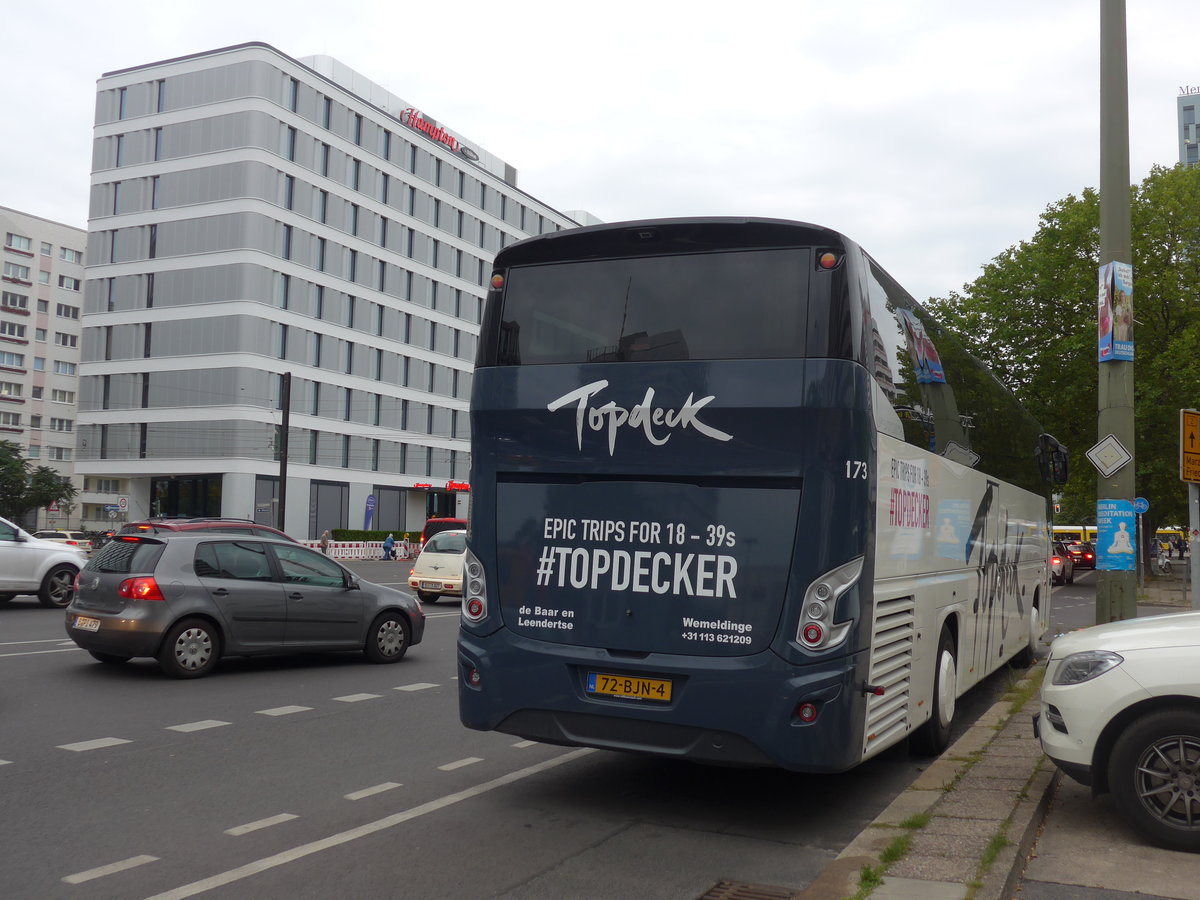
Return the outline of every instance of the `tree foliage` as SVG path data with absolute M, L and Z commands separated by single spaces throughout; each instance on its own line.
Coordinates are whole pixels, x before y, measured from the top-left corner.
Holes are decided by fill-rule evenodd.
M 1039 219 L 1035 234 L 992 259 L 976 280 L 945 298 L 932 298 L 927 304 L 1009 385 L 1044 426 L 1072 450 L 1072 470 L 1058 521 L 1093 525 L 1098 475 L 1083 453 L 1102 436 L 1097 434 L 1098 367 L 1097 356 L 1097 310 L 1099 251 L 1099 195 L 1088 189 L 1049 205 Z M 1187 490 L 1178 477 L 1178 409 L 1200 406 L 1200 168 L 1156 167 L 1130 192 L 1134 275 L 1135 405 L 1135 454 L 1137 493 L 1151 503 L 1145 529 L 1150 533 L 1159 525 L 1187 523 Z
M 10 441 L 0 441 L 0 515 L 15 522 L 32 509 L 48 506 L 53 503 L 72 500 L 78 492 L 69 479 L 47 466 L 34 466 L 22 456 L 20 445 Z

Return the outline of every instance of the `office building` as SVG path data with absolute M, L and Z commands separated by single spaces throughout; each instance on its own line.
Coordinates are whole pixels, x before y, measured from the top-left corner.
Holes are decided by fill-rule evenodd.
M 1197 132 L 1196 105 L 1200 98 L 1200 86 L 1185 85 L 1180 87 L 1180 92 L 1177 98 L 1177 113 L 1179 148 L 1179 163 L 1190 167 L 1200 161 L 1200 136 Z
M 469 472 L 468 407 L 475 350 L 492 256 L 502 247 L 524 237 L 576 226 L 577 222 L 518 190 L 515 169 L 477 144 L 328 56 L 294 59 L 263 43 L 249 43 L 108 73 L 98 81 L 80 381 L 79 472 L 127 485 L 128 519 L 149 515 L 220 515 L 252 518 L 304 539 L 334 527 L 419 529 L 427 515 L 465 515 Z M 284 375 L 291 375 L 284 521 L 278 518 Z
M 74 476 L 79 363 L 86 231 L 0 206 L 0 231 L 4 232 L 2 291 L 0 299 L 0 439 L 20 445 L 23 457 L 36 466 L 46 466 L 71 479 L 77 488 L 83 488 L 82 480 Z M 52 526 L 77 528 L 83 515 L 82 496 L 53 510 L 38 510 L 28 514 L 23 524 L 32 529 Z

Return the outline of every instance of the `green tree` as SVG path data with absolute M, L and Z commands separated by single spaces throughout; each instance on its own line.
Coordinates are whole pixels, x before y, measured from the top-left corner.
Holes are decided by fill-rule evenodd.
M 33 467 L 29 461 L 23 458 L 21 446 L 11 441 L 0 441 L 0 516 L 15 521 L 32 509 L 48 506 L 52 503 L 71 500 L 78 492 L 69 479 L 46 466 Z
M 1099 196 L 1092 188 L 1051 204 L 1042 214 L 1033 237 L 1007 249 L 986 265 L 977 279 L 945 298 L 933 298 L 927 303 L 961 337 L 973 354 L 985 359 L 1050 431 L 1072 450 L 1072 469 L 1058 521 L 1093 524 L 1098 475 L 1083 453 L 1097 441 L 1096 418 L 1098 390 L 1097 311 L 1099 252 Z M 1151 503 L 1145 523 L 1148 534 L 1161 525 L 1187 522 L 1186 487 L 1178 478 L 1178 409 L 1200 404 L 1200 168 L 1155 167 L 1141 183 L 1130 188 L 1134 277 L 1135 397 L 1137 492 Z

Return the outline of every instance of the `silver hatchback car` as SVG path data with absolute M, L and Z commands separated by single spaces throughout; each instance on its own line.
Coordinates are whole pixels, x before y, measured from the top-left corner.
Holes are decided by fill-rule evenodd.
M 364 581 L 328 557 L 286 540 L 199 532 L 174 532 L 158 534 L 120 535 L 97 551 L 76 579 L 74 598 L 66 610 L 66 634 L 102 663 L 121 664 L 134 657 L 155 657 L 167 675 L 190 679 L 208 674 L 221 657 L 329 650 L 359 650 L 373 663 L 398 663 L 409 647 L 421 641 L 426 620 L 420 604 L 408 594 Z

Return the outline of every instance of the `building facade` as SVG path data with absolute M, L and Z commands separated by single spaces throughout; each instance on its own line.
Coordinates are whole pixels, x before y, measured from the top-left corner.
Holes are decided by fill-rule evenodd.
M 1196 106 L 1200 98 L 1200 86 L 1185 85 L 1180 87 L 1180 92 L 1177 98 L 1177 113 L 1179 148 L 1179 162 L 1187 167 L 1200 163 L 1200 136 L 1197 132 Z
M 0 206 L 0 231 L 4 232 L 2 292 L 0 299 L 0 440 L 10 441 L 22 447 L 22 456 L 38 466 L 46 466 L 71 479 L 78 490 L 85 486 L 75 474 L 81 326 L 86 231 Z M 32 529 L 51 526 L 77 529 L 84 514 L 82 495 L 56 509 L 31 512 L 24 523 Z
M 220 515 L 251 518 L 303 539 L 340 526 L 418 530 L 428 515 L 466 514 L 469 471 L 468 407 L 475 350 L 493 255 L 519 238 L 576 226 L 576 221 L 517 190 L 515 169 L 330 57 L 294 58 L 255 42 L 109 73 L 98 81 L 82 342 L 78 470 L 89 477 L 120 481 L 127 489 L 125 519 L 154 515 Z M 285 375 L 290 375 L 286 467 L 280 467 Z M 280 472 L 286 472 L 285 520 L 278 517 Z

